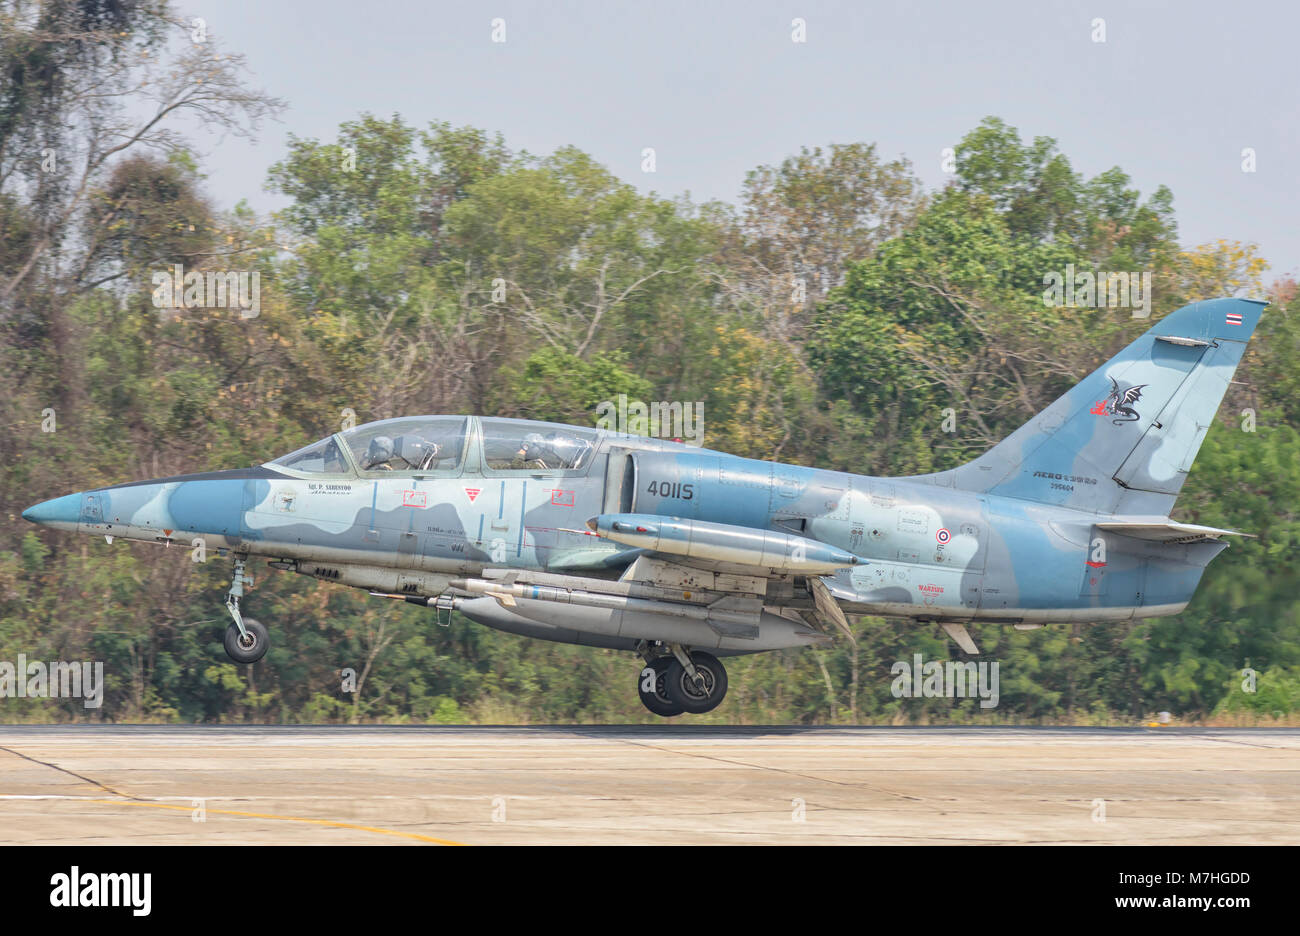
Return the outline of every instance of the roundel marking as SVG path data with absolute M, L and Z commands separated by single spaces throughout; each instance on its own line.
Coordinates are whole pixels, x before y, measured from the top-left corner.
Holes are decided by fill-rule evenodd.
M 936 530 L 936 540 L 941 545 L 946 545 L 951 540 L 951 532 L 946 528 L 940 528 Z

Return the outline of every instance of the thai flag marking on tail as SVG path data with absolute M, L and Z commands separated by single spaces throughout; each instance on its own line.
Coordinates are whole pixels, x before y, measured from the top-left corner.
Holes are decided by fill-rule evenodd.
M 1226 324 L 1235 325 L 1243 325 L 1243 317 L 1241 313 L 1228 312 L 1226 315 Z

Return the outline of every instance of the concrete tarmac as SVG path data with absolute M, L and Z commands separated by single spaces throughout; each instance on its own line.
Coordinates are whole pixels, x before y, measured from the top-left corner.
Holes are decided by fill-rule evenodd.
M 0 844 L 623 844 L 1300 844 L 1300 729 L 718 728 L 670 725 L 606 727 L 434 727 L 0 726 Z

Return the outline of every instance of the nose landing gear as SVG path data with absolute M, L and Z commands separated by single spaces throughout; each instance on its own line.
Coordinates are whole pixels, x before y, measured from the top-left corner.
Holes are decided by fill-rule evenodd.
M 226 606 L 233 620 L 226 630 L 223 644 L 227 653 L 236 663 L 255 663 L 265 655 L 269 646 L 269 636 L 266 628 L 255 620 L 243 618 L 238 603 L 244 592 L 244 585 L 253 585 L 253 579 L 245 573 L 245 559 L 236 555 L 231 587 L 227 597 Z

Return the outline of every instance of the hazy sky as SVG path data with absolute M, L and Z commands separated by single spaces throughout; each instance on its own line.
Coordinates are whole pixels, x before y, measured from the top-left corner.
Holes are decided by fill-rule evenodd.
M 541 154 L 570 143 L 592 154 L 618 176 L 649 192 L 735 200 L 746 171 L 809 146 L 858 141 L 876 142 L 883 156 L 907 155 L 928 187 L 944 183 L 940 154 L 987 115 L 999 115 L 1024 136 L 1049 135 L 1085 176 L 1118 164 L 1146 196 L 1161 182 L 1173 190 L 1182 243 L 1192 245 L 1220 238 L 1256 242 L 1273 266 L 1267 278 L 1300 271 L 1300 132 L 1296 54 L 1300 8 L 1283 2 L 896 2 L 521 2 L 443 3 L 412 0 L 279 0 L 178 0 L 179 11 L 204 18 L 223 46 L 246 54 L 254 83 L 289 103 L 280 123 L 266 123 L 256 145 L 237 139 L 198 138 L 210 192 L 224 208 L 245 197 L 260 212 L 282 203 L 263 189 L 267 168 L 284 154 L 287 134 L 333 140 L 337 125 L 367 110 L 422 126 L 435 119 L 502 132 L 510 146 Z M 656 149 L 657 172 L 641 172 L 641 150 Z M 807 21 L 807 42 L 790 41 L 795 16 Z M 1257 172 L 1242 172 L 1242 149 L 1256 151 Z M 492 42 L 492 19 L 506 20 L 506 42 Z M 1092 41 L 1096 18 L 1105 19 L 1106 42 Z

